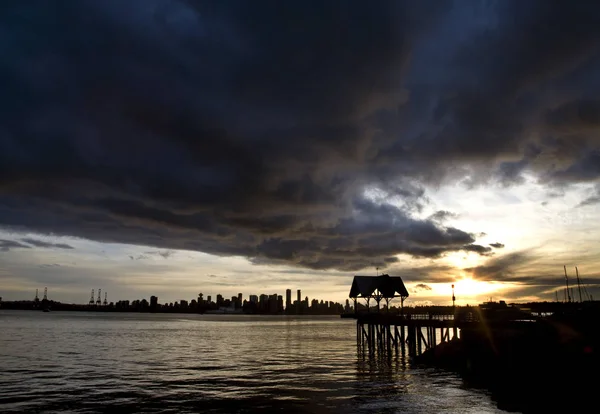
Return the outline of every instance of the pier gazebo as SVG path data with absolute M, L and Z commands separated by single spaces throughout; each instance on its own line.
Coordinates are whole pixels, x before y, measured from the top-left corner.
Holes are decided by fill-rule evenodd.
M 354 276 L 353 282 L 350 291 L 349 296 L 354 302 L 355 313 L 357 310 L 357 303 L 358 299 L 365 299 L 368 311 L 370 308 L 370 300 L 373 299 L 377 302 L 377 308 L 379 312 L 379 308 L 381 300 L 385 300 L 387 309 L 389 310 L 389 302 L 394 298 L 401 298 L 401 308 L 403 308 L 404 299 L 408 298 L 409 294 L 400 276 L 391 276 L 384 274 L 380 276 Z
M 416 356 L 422 354 L 424 350 L 433 349 L 439 344 L 458 337 L 458 327 L 453 315 L 441 314 L 404 314 L 403 303 L 409 295 L 401 277 L 384 274 L 380 276 L 354 276 L 349 296 L 354 300 L 355 312 L 353 316 L 357 321 L 356 328 L 356 337 L 358 349 L 364 351 L 368 350 L 369 354 L 373 355 L 377 354 L 391 356 L 393 348 L 397 353 L 401 348 L 402 356 L 406 355 L 406 347 L 408 347 L 408 356 Z M 401 314 L 383 313 L 379 312 L 381 300 L 385 300 L 387 306 L 392 298 L 400 298 L 402 306 Z M 374 299 L 377 303 L 378 312 L 357 312 L 357 299 L 364 299 L 369 310 L 370 299 Z

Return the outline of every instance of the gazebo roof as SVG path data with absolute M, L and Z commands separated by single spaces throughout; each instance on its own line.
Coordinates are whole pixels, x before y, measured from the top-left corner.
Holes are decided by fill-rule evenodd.
M 392 298 L 397 296 L 408 297 L 409 294 L 400 276 L 390 276 L 385 274 L 383 275 L 374 277 L 372 276 L 355 276 L 352 284 L 349 296 L 351 298 L 364 297 L 362 298 L 372 297 L 374 293 L 377 289 L 383 298 Z

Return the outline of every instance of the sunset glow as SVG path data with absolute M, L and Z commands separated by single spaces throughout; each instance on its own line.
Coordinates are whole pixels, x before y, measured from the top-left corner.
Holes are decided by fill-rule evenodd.
M 492 283 L 484 281 L 478 281 L 470 278 L 466 278 L 456 282 L 454 285 L 455 287 L 455 295 L 459 298 L 469 298 L 480 297 L 483 295 L 487 295 L 496 292 L 502 292 L 503 286 L 497 283 Z

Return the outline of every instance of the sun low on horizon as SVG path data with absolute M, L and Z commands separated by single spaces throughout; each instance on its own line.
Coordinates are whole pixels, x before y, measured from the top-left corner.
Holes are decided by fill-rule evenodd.
M 502 295 L 508 287 L 503 284 L 484 281 L 478 281 L 471 278 L 465 278 L 460 280 L 459 280 L 453 284 L 454 288 L 455 296 L 457 296 L 459 303 L 474 299 L 475 298 L 480 298 L 487 295 L 492 297 L 495 293 Z

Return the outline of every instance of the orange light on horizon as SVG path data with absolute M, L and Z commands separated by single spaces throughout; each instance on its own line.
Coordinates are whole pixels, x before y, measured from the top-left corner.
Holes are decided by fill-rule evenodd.
M 480 281 L 467 277 L 457 281 L 453 285 L 457 299 L 462 298 L 460 297 L 472 298 L 498 291 L 498 290 L 502 289 L 502 285 L 485 281 Z

